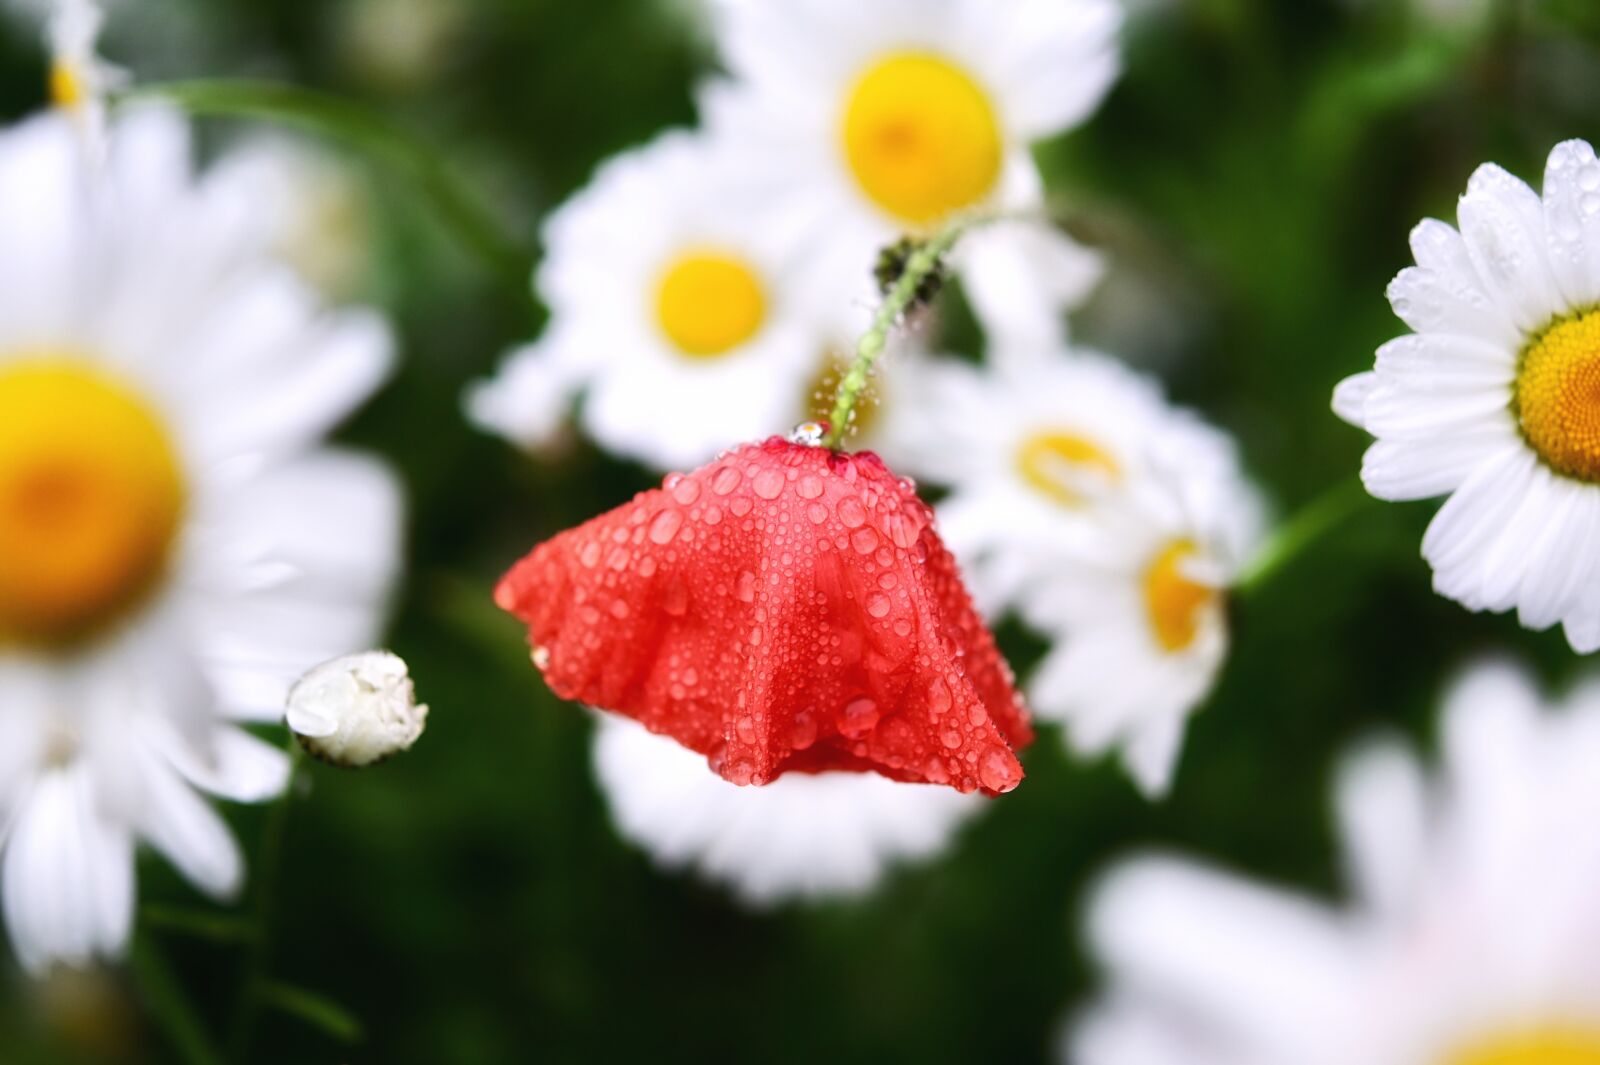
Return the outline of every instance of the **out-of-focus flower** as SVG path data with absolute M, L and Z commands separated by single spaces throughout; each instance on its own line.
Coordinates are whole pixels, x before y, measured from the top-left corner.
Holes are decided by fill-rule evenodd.
M 1577 1065 L 1600 1060 L 1600 913 L 1594 903 L 1600 841 L 1591 828 L 1600 805 L 1600 689 L 1590 683 L 1560 709 L 1541 706 L 1529 678 L 1505 666 L 1482 666 L 1467 675 L 1449 698 L 1443 731 L 1443 772 L 1430 781 L 1407 750 L 1394 743 L 1374 748 L 1347 764 L 1337 796 L 1355 904 L 1345 910 L 1173 859 L 1143 858 L 1114 872 L 1090 909 L 1091 944 L 1110 974 L 1111 993 L 1083 1017 L 1063 1049 L 1072 1065 L 1346 1065 Z
M 91 0 L 58 0 L 50 9 L 48 36 L 51 49 L 50 92 L 53 102 L 74 117 L 86 131 L 97 150 L 106 122 L 105 93 L 123 81 L 123 72 L 105 61 L 98 55 L 98 41 L 104 19 L 102 8 Z
M 724 884 L 749 905 L 766 906 L 794 899 L 844 897 L 870 891 L 896 863 L 929 858 L 946 848 L 959 828 L 985 807 L 982 798 L 936 787 L 905 786 L 875 775 L 839 772 L 791 773 L 759 789 L 741 789 L 706 771 L 704 760 L 670 740 L 614 715 L 601 715 L 594 753 L 596 775 L 620 833 L 670 868 L 691 868 L 707 879 Z
M 931 510 L 872 453 L 846 454 L 777 437 L 735 450 L 688 475 L 670 474 L 662 487 L 539 546 L 503 579 L 495 599 L 529 625 L 535 663 L 557 695 L 625 714 L 707 756 L 714 771 L 736 784 L 764 784 L 789 771 L 868 770 L 901 780 L 998 793 L 1014 789 L 1023 773 L 1013 752 L 1032 737 L 1008 667 L 968 598 L 955 564 L 933 528 Z
M 814 239 L 807 261 L 818 286 L 831 286 L 840 304 L 858 297 L 877 249 L 907 231 L 926 232 L 961 212 L 997 211 L 1038 218 L 996 224 L 967 236 L 953 258 L 986 329 L 1009 339 L 1044 340 L 1056 334 L 1060 311 L 1078 301 L 1098 275 L 1098 260 L 1043 220 L 1046 205 L 1040 176 L 1028 150 L 1030 143 L 1073 127 L 1095 108 L 1118 71 L 1119 6 L 1110 0 L 817 0 L 797 5 L 725 0 L 718 6 L 718 37 L 734 79 L 710 85 L 702 98 L 708 123 L 751 152 L 782 164 L 768 168 L 763 203 Z
M 1106 495 L 1068 538 L 1055 566 L 1037 573 L 1018 604 L 1024 620 L 1056 641 L 1029 681 L 1028 692 L 1041 717 L 1062 722 L 1072 746 L 1086 755 L 1119 748 L 1134 780 L 1147 795 L 1160 796 L 1168 790 L 1189 717 L 1212 690 L 1229 646 L 1226 602 L 1229 589 L 1258 538 L 1262 507 L 1256 492 L 1233 464 L 1203 476 L 1179 457 L 1151 457 L 1125 490 Z
M 924 364 L 904 379 L 881 442 L 885 451 L 914 472 L 953 488 L 939 507 L 940 528 L 971 578 L 979 603 L 991 616 L 1012 608 L 1057 643 L 1030 682 L 1030 700 L 1042 717 L 1064 723 L 1074 747 L 1087 754 L 1122 746 L 1133 776 L 1148 794 L 1166 790 L 1188 715 L 1210 690 L 1227 651 L 1225 593 L 1259 531 L 1261 503 L 1240 472 L 1235 447 L 1225 435 L 1167 403 L 1154 382 L 1103 356 L 1056 349 L 1023 352 L 1001 348 L 983 369 L 950 361 Z
M 462 54 L 457 42 L 467 22 L 468 7 L 450 0 L 340 0 L 336 9 L 336 28 L 341 52 L 352 70 L 367 82 L 386 91 L 415 91 L 431 85 L 445 73 L 452 58 Z
M 697 134 L 669 133 L 648 147 L 607 162 L 588 188 L 553 215 L 545 230 L 547 256 L 536 283 L 552 314 L 543 339 L 512 354 L 494 380 L 469 393 L 468 413 L 482 426 L 527 446 L 543 444 L 561 424 L 575 393 L 583 389 L 582 425 L 602 446 L 664 469 L 707 461 L 731 440 L 758 438 L 792 424 L 806 385 L 821 369 L 826 338 L 794 279 L 793 241 L 728 150 Z M 871 262 L 864 257 L 854 268 L 864 274 Z
M 1474 174 L 1458 208 L 1459 232 L 1441 221 L 1425 220 L 1411 234 L 1417 265 L 1401 271 L 1387 291 L 1394 310 L 1415 332 L 1379 348 L 1375 369 L 1343 381 L 1333 399 L 1338 414 L 1378 438 L 1365 455 L 1362 477 L 1372 495 L 1394 501 L 1449 495 L 1424 537 L 1422 553 L 1434 569 L 1434 589 L 1474 610 L 1517 610 L 1523 626 L 1541 630 L 1560 621 L 1573 648 L 1583 654 L 1600 648 L 1600 405 L 1600 165 L 1589 143 L 1572 141 L 1556 146 L 1547 164 L 1543 197 L 1499 167 L 1486 164 Z
M 275 251 L 306 280 L 333 299 L 346 300 L 359 293 L 371 267 L 373 223 L 366 189 L 357 168 L 311 141 L 280 133 L 259 133 L 234 148 L 220 164 L 242 172 L 229 180 L 254 181 L 260 209 L 275 218 L 278 232 Z
M 370 651 L 343 656 L 310 669 L 289 691 L 285 722 L 302 746 L 316 758 L 346 768 L 363 768 L 410 749 L 423 732 L 429 707 L 417 703 L 406 662 L 389 651 Z
M 952 488 L 938 509 L 942 534 L 963 565 L 980 606 L 991 614 L 1016 605 L 1021 592 L 1052 570 L 1067 541 L 1080 529 L 1098 499 L 1138 481 L 1153 458 L 1180 455 L 1194 480 L 1213 481 L 1228 475 L 1238 466 L 1230 440 L 1192 415 L 1167 403 L 1157 383 L 1109 357 L 1062 347 L 992 349 L 989 365 L 979 367 L 948 359 L 923 359 L 896 381 L 896 402 L 886 410 L 878 446 L 894 463 L 914 475 Z
M 241 857 L 222 820 L 194 791 L 247 802 L 271 797 L 285 781 L 284 754 L 236 727 L 236 719 L 279 719 L 288 685 L 307 666 L 348 648 L 370 645 L 397 554 L 398 500 L 394 480 L 376 464 L 317 446 L 326 430 L 372 391 L 390 363 L 387 329 L 370 313 L 324 314 L 307 289 L 264 253 L 271 237 L 252 198 L 218 171 L 198 181 L 191 176 L 187 126 L 165 110 L 138 110 L 114 124 L 101 159 L 63 116 L 42 117 L 0 133 L 0 708 L 0 816 L 10 827 L 0 868 L 5 915 L 18 957 L 33 970 L 118 952 L 127 940 L 133 904 L 133 843 L 147 840 L 209 893 L 228 896 L 241 884 Z

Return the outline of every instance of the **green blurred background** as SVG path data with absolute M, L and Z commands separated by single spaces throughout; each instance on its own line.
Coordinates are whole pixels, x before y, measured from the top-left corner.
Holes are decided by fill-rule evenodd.
M 279 878 L 271 973 L 359 1019 L 360 1034 L 277 1011 L 265 1015 L 250 1062 L 490 1063 L 619 1060 L 1046 1060 L 1060 1026 L 1095 987 L 1076 924 L 1095 874 L 1120 855 L 1151 846 L 1177 848 L 1327 895 L 1339 887 L 1326 801 L 1330 776 L 1352 741 L 1386 728 L 1428 743 L 1441 684 L 1470 657 L 1510 650 L 1558 682 L 1582 667 L 1558 634 L 1525 634 L 1511 619 L 1476 617 L 1433 595 L 1417 547 L 1432 506 L 1364 504 L 1351 520 L 1236 608 L 1236 647 L 1219 691 L 1195 721 L 1171 799 L 1148 805 L 1112 765 L 1073 762 L 1048 730 L 1026 757 L 1029 780 L 967 829 L 944 860 L 897 874 L 871 899 L 753 915 L 686 877 L 661 874 L 613 833 L 589 775 L 586 716 L 552 698 L 529 667 L 520 631 L 487 600 L 494 577 L 533 542 L 623 500 L 656 478 L 577 441 L 534 460 L 466 427 L 459 391 L 543 319 L 526 288 L 539 220 L 610 154 L 693 118 L 691 85 L 716 64 L 693 0 L 122 0 L 105 50 L 145 84 L 188 77 L 261 77 L 337 93 L 432 147 L 489 213 L 507 249 L 498 260 L 475 254 L 412 183 L 352 152 L 373 249 L 356 297 L 382 305 L 395 321 L 403 358 L 396 378 L 342 435 L 395 464 L 410 490 L 409 564 L 391 635 L 434 713 L 415 751 L 373 772 L 311 768 L 308 792 L 294 804 Z M 1408 258 L 1406 232 L 1425 214 L 1448 218 L 1476 163 L 1492 159 L 1537 182 L 1548 149 L 1564 137 L 1600 138 L 1600 5 L 1584 0 L 1492 4 L 1377 0 L 1152 0 L 1131 8 L 1123 77 L 1088 127 L 1038 149 L 1056 202 L 1076 235 L 1108 252 L 1112 276 L 1075 322 L 1075 336 L 1159 373 L 1172 394 L 1238 435 L 1247 463 L 1285 515 L 1354 476 L 1364 440 L 1328 413 L 1330 388 L 1400 330 L 1381 293 Z M 246 948 L 232 938 L 241 908 L 210 908 L 158 861 L 141 863 L 141 966 L 96 978 L 30 988 L 8 960 L 0 965 L 0 1059 L 7 1063 L 179 1060 L 152 959 L 161 958 L 207 1028 L 225 1030 Z M 33 27 L 0 18 L 0 114 L 11 120 L 41 107 L 45 64 Z M 1024 677 L 1040 645 L 1008 622 L 1001 639 Z M 229 811 L 251 857 L 258 855 L 263 811 Z M 212 149 L 239 135 L 240 123 L 204 122 Z M 949 343 L 979 353 L 959 324 Z

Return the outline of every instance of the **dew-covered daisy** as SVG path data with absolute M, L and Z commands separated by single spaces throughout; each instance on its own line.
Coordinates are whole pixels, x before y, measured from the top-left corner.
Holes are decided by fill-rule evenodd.
M 1529 678 L 1505 665 L 1480 666 L 1458 684 L 1448 701 L 1442 732 L 1442 771 L 1429 776 L 1401 744 L 1374 746 L 1346 765 L 1336 797 L 1353 900 L 1341 907 L 1171 858 L 1138 859 L 1112 873 L 1089 911 L 1088 936 L 1108 975 L 1109 993 L 1086 1013 L 1065 1041 L 1063 1059 L 1077 1065 L 1526 1065 L 1587 1065 L 1600 1060 L 1600 912 L 1595 901 L 1600 839 L 1591 829 L 1600 806 L 1600 687 L 1585 685 L 1561 707 L 1543 706 Z
M 218 171 L 197 180 L 190 171 L 188 127 L 165 110 L 136 110 L 114 123 L 102 151 L 89 149 L 78 123 L 50 114 L 0 132 L 0 823 L 7 830 L 0 859 L 0 894 L 15 953 L 32 970 L 118 953 L 128 938 L 133 906 L 134 846 L 148 842 L 200 888 L 222 897 L 239 889 L 242 858 L 223 821 L 199 793 L 250 802 L 278 793 L 286 777 L 283 751 L 247 734 L 235 722 L 281 718 L 288 683 L 315 662 L 371 643 L 397 555 L 398 500 L 394 480 L 375 463 L 319 445 L 326 431 L 372 391 L 389 366 L 390 345 L 384 324 L 367 312 L 325 313 L 304 285 L 263 253 L 273 235 L 252 198 Z
M 1343 381 L 1334 397 L 1335 411 L 1378 438 L 1366 455 L 1361 474 L 1371 494 L 1390 501 L 1450 496 L 1430 525 L 1421 549 L 1434 571 L 1434 589 L 1474 610 L 1517 610 L 1522 624 L 1536 630 L 1561 622 L 1574 649 L 1586 653 L 1600 648 L 1600 354 L 1600 164 L 1589 144 L 1573 140 L 1557 146 L 1548 160 L 1542 196 L 1499 167 L 1486 164 L 1474 174 L 1458 208 L 1459 230 L 1435 219 L 1422 222 L 1410 239 L 1417 265 L 1401 271 L 1388 288 L 1394 310 L 1414 332 L 1379 348 L 1375 369 Z
M 741 178 L 751 157 L 703 135 L 675 132 L 604 164 L 589 186 L 552 215 L 545 229 L 546 257 L 535 282 L 552 315 L 541 339 L 511 354 L 494 379 L 471 389 L 468 414 L 480 425 L 527 447 L 550 440 L 581 390 L 581 425 L 603 447 L 661 468 L 695 466 L 734 442 L 791 428 L 806 387 L 821 372 L 828 336 L 794 279 L 794 231 L 752 192 L 756 185 Z
M 795 3 L 724 0 L 718 6 L 718 37 L 733 79 L 710 86 L 703 100 L 707 122 L 785 164 L 767 172 L 765 198 L 772 211 L 799 220 L 816 240 L 808 261 L 819 281 L 849 299 L 879 248 L 906 232 L 926 232 L 961 214 L 1000 211 L 1029 219 L 973 231 L 954 256 L 983 324 L 992 331 L 1032 335 L 1082 296 L 1098 275 L 1098 260 L 1047 223 L 1042 181 L 1029 153 L 1030 144 L 1078 125 L 1098 104 L 1118 70 L 1119 6 L 1112 0 L 811 0 Z
M 706 770 L 705 758 L 627 718 L 597 714 L 594 761 L 598 781 L 619 832 L 667 868 L 685 868 L 726 887 L 751 906 L 768 906 L 791 900 L 847 897 L 871 890 L 895 865 L 931 857 L 946 848 L 960 827 L 984 808 L 985 799 L 934 786 L 901 783 L 867 773 L 791 773 L 758 788 L 741 788 Z

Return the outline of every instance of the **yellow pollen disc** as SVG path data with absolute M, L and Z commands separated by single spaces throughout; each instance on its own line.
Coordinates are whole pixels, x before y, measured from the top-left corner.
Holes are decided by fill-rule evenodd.
M 185 487 L 176 456 L 163 426 L 147 404 L 119 382 L 80 361 L 40 358 L 0 365 L 0 644 L 56 645 L 73 640 L 113 620 L 137 602 L 158 580 L 180 527 Z
M 867 69 L 850 91 L 843 118 L 843 145 L 848 163 L 863 192 L 884 211 L 909 224 L 927 224 L 983 199 L 994 185 L 1000 172 L 1003 148 L 999 123 L 987 93 L 964 71 L 939 55 L 905 51 L 884 57 Z
M 49 88 L 52 101 L 56 106 L 66 109 L 72 109 L 81 106 L 87 99 L 88 91 L 80 72 L 73 64 L 58 60 L 52 64 L 49 74 Z
M 1557 322 L 1540 336 L 1523 352 L 1515 385 L 1514 406 L 1525 438 L 1547 465 L 1561 474 L 1585 481 L 1600 482 L 1600 311 L 1592 311 Z
M 1533 1030 L 1495 1038 L 1471 1046 L 1446 1058 L 1441 1065 L 1600 1065 L 1600 1029 L 1558 1027 Z
M 1158 644 L 1167 652 L 1180 652 L 1190 646 L 1197 637 L 1204 612 L 1219 601 L 1220 593 L 1215 589 L 1189 579 L 1183 572 L 1184 565 L 1197 553 L 1192 541 L 1180 538 L 1167 545 L 1146 568 L 1143 578 L 1143 596 L 1149 622 Z
M 656 294 L 656 311 L 660 328 L 683 355 L 697 359 L 711 359 L 723 356 L 752 338 L 760 330 L 766 315 L 766 297 L 758 275 L 743 259 L 718 251 L 695 251 L 673 260 L 661 274 Z
M 1059 504 L 1071 507 L 1082 506 L 1086 501 L 1079 486 L 1084 473 L 1094 473 L 1114 481 L 1120 478 L 1120 468 L 1114 458 L 1089 439 L 1067 432 L 1038 432 L 1027 437 L 1018 449 L 1016 457 L 1017 470 L 1028 485 Z

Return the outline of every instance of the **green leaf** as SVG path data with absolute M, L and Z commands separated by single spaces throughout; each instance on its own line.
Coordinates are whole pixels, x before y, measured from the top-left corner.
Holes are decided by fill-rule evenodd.
M 361 1042 L 365 1037 L 361 1021 L 347 1009 L 318 992 L 280 982 L 268 982 L 259 992 L 261 1005 L 297 1018 L 338 1041 L 349 1044 Z
M 149 927 L 163 931 L 224 944 L 237 944 L 253 942 L 259 937 L 259 930 L 248 921 L 232 915 L 184 907 L 154 904 L 141 907 L 141 920 Z
M 151 1014 L 163 1031 L 185 1065 L 225 1065 L 224 1059 L 213 1043 L 202 1022 L 174 976 L 165 958 L 148 935 L 140 935 L 135 942 L 130 961 L 132 971 Z

